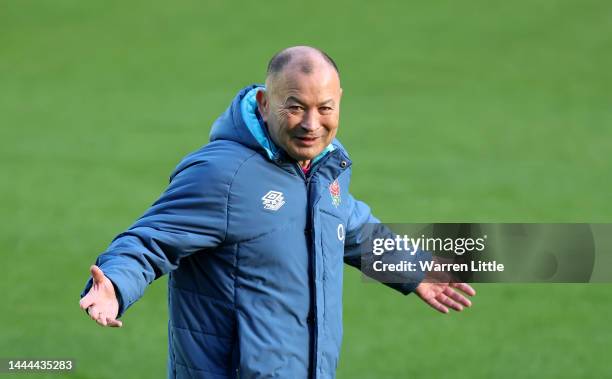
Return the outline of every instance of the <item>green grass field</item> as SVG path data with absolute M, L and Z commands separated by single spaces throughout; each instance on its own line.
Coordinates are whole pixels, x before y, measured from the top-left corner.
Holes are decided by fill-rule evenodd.
M 172 169 L 184 155 L 206 143 L 210 125 L 242 86 L 263 80 L 268 58 L 279 49 L 293 44 L 311 44 L 326 50 L 340 65 L 344 91 L 340 138 L 354 159 L 353 195 L 368 202 L 379 218 L 389 222 L 611 222 L 612 75 L 612 3 L 600 0 L 428 2 L 252 2 L 238 5 L 230 2 L 9 1 L 0 4 L 0 120 L 1 218 L 0 248 L 2 305 L 0 315 L 0 357 L 61 357 L 77 359 L 73 378 L 136 378 L 165 377 L 167 344 L 166 280 L 161 278 L 125 316 L 123 329 L 104 329 L 95 325 L 78 307 L 79 294 L 88 276 L 88 267 L 116 234 L 131 224 L 162 192 Z M 347 268 L 345 282 L 345 335 L 338 378 L 611 378 L 609 352 L 612 348 L 610 285 L 478 285 L 473 308 L 461 314 L 439 315 L 412 296 L 404 297 L 380 285 L 363 283 L 358 272 Z

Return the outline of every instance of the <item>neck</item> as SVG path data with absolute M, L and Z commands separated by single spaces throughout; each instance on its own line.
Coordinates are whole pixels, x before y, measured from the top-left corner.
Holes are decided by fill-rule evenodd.
M 298 161 L 298 163 L 302 168 L 306 168 L 310 165 L 311 161 L 309 160 L 305 161 Z

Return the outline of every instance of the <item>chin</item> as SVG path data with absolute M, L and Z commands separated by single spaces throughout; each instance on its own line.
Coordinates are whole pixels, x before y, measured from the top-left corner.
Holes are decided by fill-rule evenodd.
M 301 148 L 303 149 L 293 149 L 292 153 L 290 155 L 295 159 L 299 161 L 308 161 L 313 159 L 319 155 L 323 150 L 324 149 L 313 148 L 305 149 Z

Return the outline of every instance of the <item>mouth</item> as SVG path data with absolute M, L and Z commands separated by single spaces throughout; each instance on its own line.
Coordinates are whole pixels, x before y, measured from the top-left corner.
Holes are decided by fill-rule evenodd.
M 294 137 L 296 141 L 299 146 L 308 147 L 315 145 L 318 141 L 320 137 L 312 136 L 297 136 L 295 137 Z

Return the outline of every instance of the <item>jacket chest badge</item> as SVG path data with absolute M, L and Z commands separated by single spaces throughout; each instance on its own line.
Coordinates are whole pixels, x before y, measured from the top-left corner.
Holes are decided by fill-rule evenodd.
M 262 197 L 262 204 L 266 210 L 276 211 L 282 207 L 285 203 L 284 197 L 282 192 L 276 191 L 271 190 Z
M 329 191 L 331 196 L 332 204 L 337 208 L 341 203 L 341 197 L 340 192 L 341 194 L 340 186 L 338 181 L 336 178 L 329 186 Z

